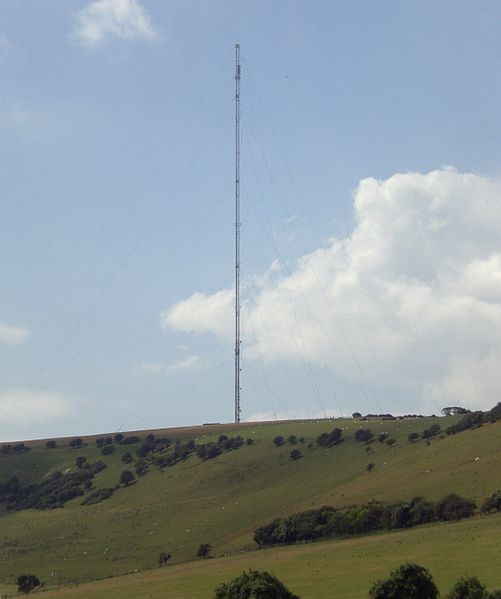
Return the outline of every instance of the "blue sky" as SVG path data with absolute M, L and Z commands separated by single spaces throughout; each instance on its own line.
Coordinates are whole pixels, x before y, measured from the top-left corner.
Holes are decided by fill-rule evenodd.
M 1 285 L 0 302 L 0 440 L 231 420 L 233 412 L 232 315 L 233 245 L 233 144 L 234 44 L 242 47 L 242 225 L 243 328 L 242 419 L 315 416 L 367 412 L 437 412 L 448 403 L 486 408 L 497 401 L 501 352 L 501 272 L 500 91 L 501 9 L 498 2 L 257 1 L 253 2 L 112 0 L 30 3 L 4 0 L 0 8 L 0 227 Z

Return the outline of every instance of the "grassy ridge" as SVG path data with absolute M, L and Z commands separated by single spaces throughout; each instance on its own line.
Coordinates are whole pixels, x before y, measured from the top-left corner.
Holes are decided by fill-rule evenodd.
M 429 447 L 421 441 L 411 445 L 406 436 L 413 431 L 420 432 L 438 421 L 445 429 L 454 419 L 357 422 L 350 420 L 331 422 L 321 421 L 205 427 L 180 431 L 157 431 L 157 435 L 187 439 L 197 437 L 198 443 L 214 439 L 222 429 L 227 434 L 254 438 L 255 443 L 203 463 L 194 456 L 162 472 L 155 468 L 129 488 L 118 490 L 110 500 L 93 506 L 81 506 L 79 499 L 70 502 L 62 509 L 40 511 L 0 512 L 2 531 L 0 542 L 0 581 L 7 584 L 22 571 L 34 572 L 47 582 L 82 581 L 155 568 L 160 551 L 169 551 L 177 562 L 193 559 L 200 543 L 212 543 L 216 555 L 230 554 L 253 546 L 252 533 L 255 527 L 275 517 L 326 504 L 340 507 L 373 499 L 409 499 L 418 493 L 435 500 L 452 490 L 479 501 L 501 485 L 498 474 L 501 422 L 442 439 L 434 439 Z M 53 470 L 75 469 L 74 459 L 82 454 L 91 462 L 102 458 L 109 466 L 94 479 L 97 488 L 115 485 L 123 468 L 119 457 L 127 451 L 134 453 L 137 446 L 119 447 L 114 455 L 102 457 L 92 442 L 82 450 L 64 448 L 49 450 L 34 443 L 30 454 L 0 458 L 0 480 L 15 473 L 24 481 L 40 480 Z M 350 439 L 333 448 L 308 450 L 306 444 L 335 426 L 343 427 L 346 436 L 361 427 L 370 427 L 374 433 L 388 432 L 398 440 L 397 446 L 392 448 L 377 442 L 371 443 L 371 453 L 367 454 L 363 445 Z M 305 437 L 306 443 L 298 446 L 305 457 L 295 462 L 289 459 L 290 445 L 275 449 L 272 442 L 274 435 Z M 368 474 L 366 466 L 370 461 L 375 463 L 375 470 Z M 246 554 L 245 560 L 258 559 L 258 553 Z M 211 566 L 216 560 L 208 560 L 203 568 Z

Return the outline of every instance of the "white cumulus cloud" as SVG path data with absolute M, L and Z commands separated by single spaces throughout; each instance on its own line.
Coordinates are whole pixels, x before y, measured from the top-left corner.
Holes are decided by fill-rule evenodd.
M 350 237 L 332 240 L 329 245 L 302 257 L 291 273 L 272 268 L 249 287 L 243 305 L 243 338 L 248 359 L 306 361 L 329 368 L 339 377 L 376 385 L 388 382 L 421 398 L 422 404 L 437 409 L 440 405 L 463 403 L 471 408 L 496 404 L 500 384 L 501 342 L 501 182 L 447 167 L 427 173 L 400 173 L 383 180 L 363 179 L 354 192 L 355 225 Z M 198 322 L 196 330 L 232 339 L 231 307 L 234 290 L 226 289 L 212 294 L 196 293 L 162 313 L 162 326 L 189 331 Z
M 27 340 L 30 334 L 28 330 L 24 328 L 20 327 L 13 326 L 2 323 L 0 323 L 0 342 L 13 345 L 17 345 L 21 344 Z
M 140 0 L 95 0 L 75 15 L 76 23 L 73 33 L 73 38 L 87 47 L 96 47 L 110 37 L 116 37 L 127 40 L 144 39 L 152 41 L 157 37 L 157 33 Z

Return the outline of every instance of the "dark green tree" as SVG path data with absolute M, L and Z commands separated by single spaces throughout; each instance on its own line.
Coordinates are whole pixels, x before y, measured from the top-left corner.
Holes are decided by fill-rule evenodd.
M 391 573 L 389 577 L 383 580 L 377 581 L 371 588 L 369 593 L 370 599 L 435 599 L 440 595 L 430 573 L 423 567 L 416 564 L 407 563 L 402 565 Z
M 420 438 L 420 434 L 416 432 L 413 432 L 408 435 L 408 440 L 410 443 L 414 443 Z
M 205 558 L 209 557 L 210 552 L 212 548 L 211 544 L 207 543 L 205 543 L 200 545 L 198 550 L 197 553 L 197 557 Z
M 355 432 L 355 439 L 360 442 L 363 442 L 367 444 L 374 438 L 374 435 L 370 429 L 360 429 Z
M 287 589 L 278 579 L 267 572 L 261 571 L 250 570 L 243 573 L 228 583 L 224 583 L 215 589 L 215 599 L 299 599 L 299 597 Z
M 56 447 L 56 441 L 54 440 L 48 440 L 46 443 L 46 447 L 49 449 L 57 448 Z
M 274 437 L 273 442 L 276 447 L 278 447 L 284 444 L 284 437 L 280 435 Z
M 76 465 L 80 470 L 87 461 L 87 458 L 83 456 L 78 456 L 75 461 Z
M 135 479 L 135 477 L 133 473 L 129 470 L 123 470 L 120 476 L 120 483 L 124 485 L 125 486 L 127 486 L 132 483 Z
M 70 440 L 69 445 L 69 447 L 76 449 L 76 448 L 80 448 L 83 446 L 83 442 L 81 438 L 77 437 Z
M 28 594 L 37 587 L 41 584 L 39 579 L 35 575 L 29 574 L 31 575 L 22 575 L 17 578 L 18 592 Z
M 448 594 L 447 599 L 489 599 L 489 594 L 485 586 L 481 583 L 477 577 L 462 577 L 454 585 L 450 593 Z
M 374 470 L 375 464 L 373 463 L 369 463 L 366 468 L 368 472 L 372 472 L 373 468 Z
M 298 449 L 295 449 L 291 451 L 290 455 L 290 459 L 294 461 L 296 461 L 302 458 L 303 457 L 301 453 Z

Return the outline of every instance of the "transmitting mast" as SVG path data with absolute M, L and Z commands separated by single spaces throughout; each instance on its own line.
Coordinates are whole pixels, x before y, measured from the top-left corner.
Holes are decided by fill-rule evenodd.
M 240 229 L 241 225 L 240 218 L 240 116 L 240 80 L 241 76 L 240 55 L 240 45 L 236 43 L 235 50 L 236 67 L 235 76 L 235 375 L 234 406 L 235 412 L 234 416 L 236 424 L 240 422 L 240 414 L 241 410 L 240 405 L 240 371 L 241 373 L 240 362 L 241 337 L 240 329 Z

